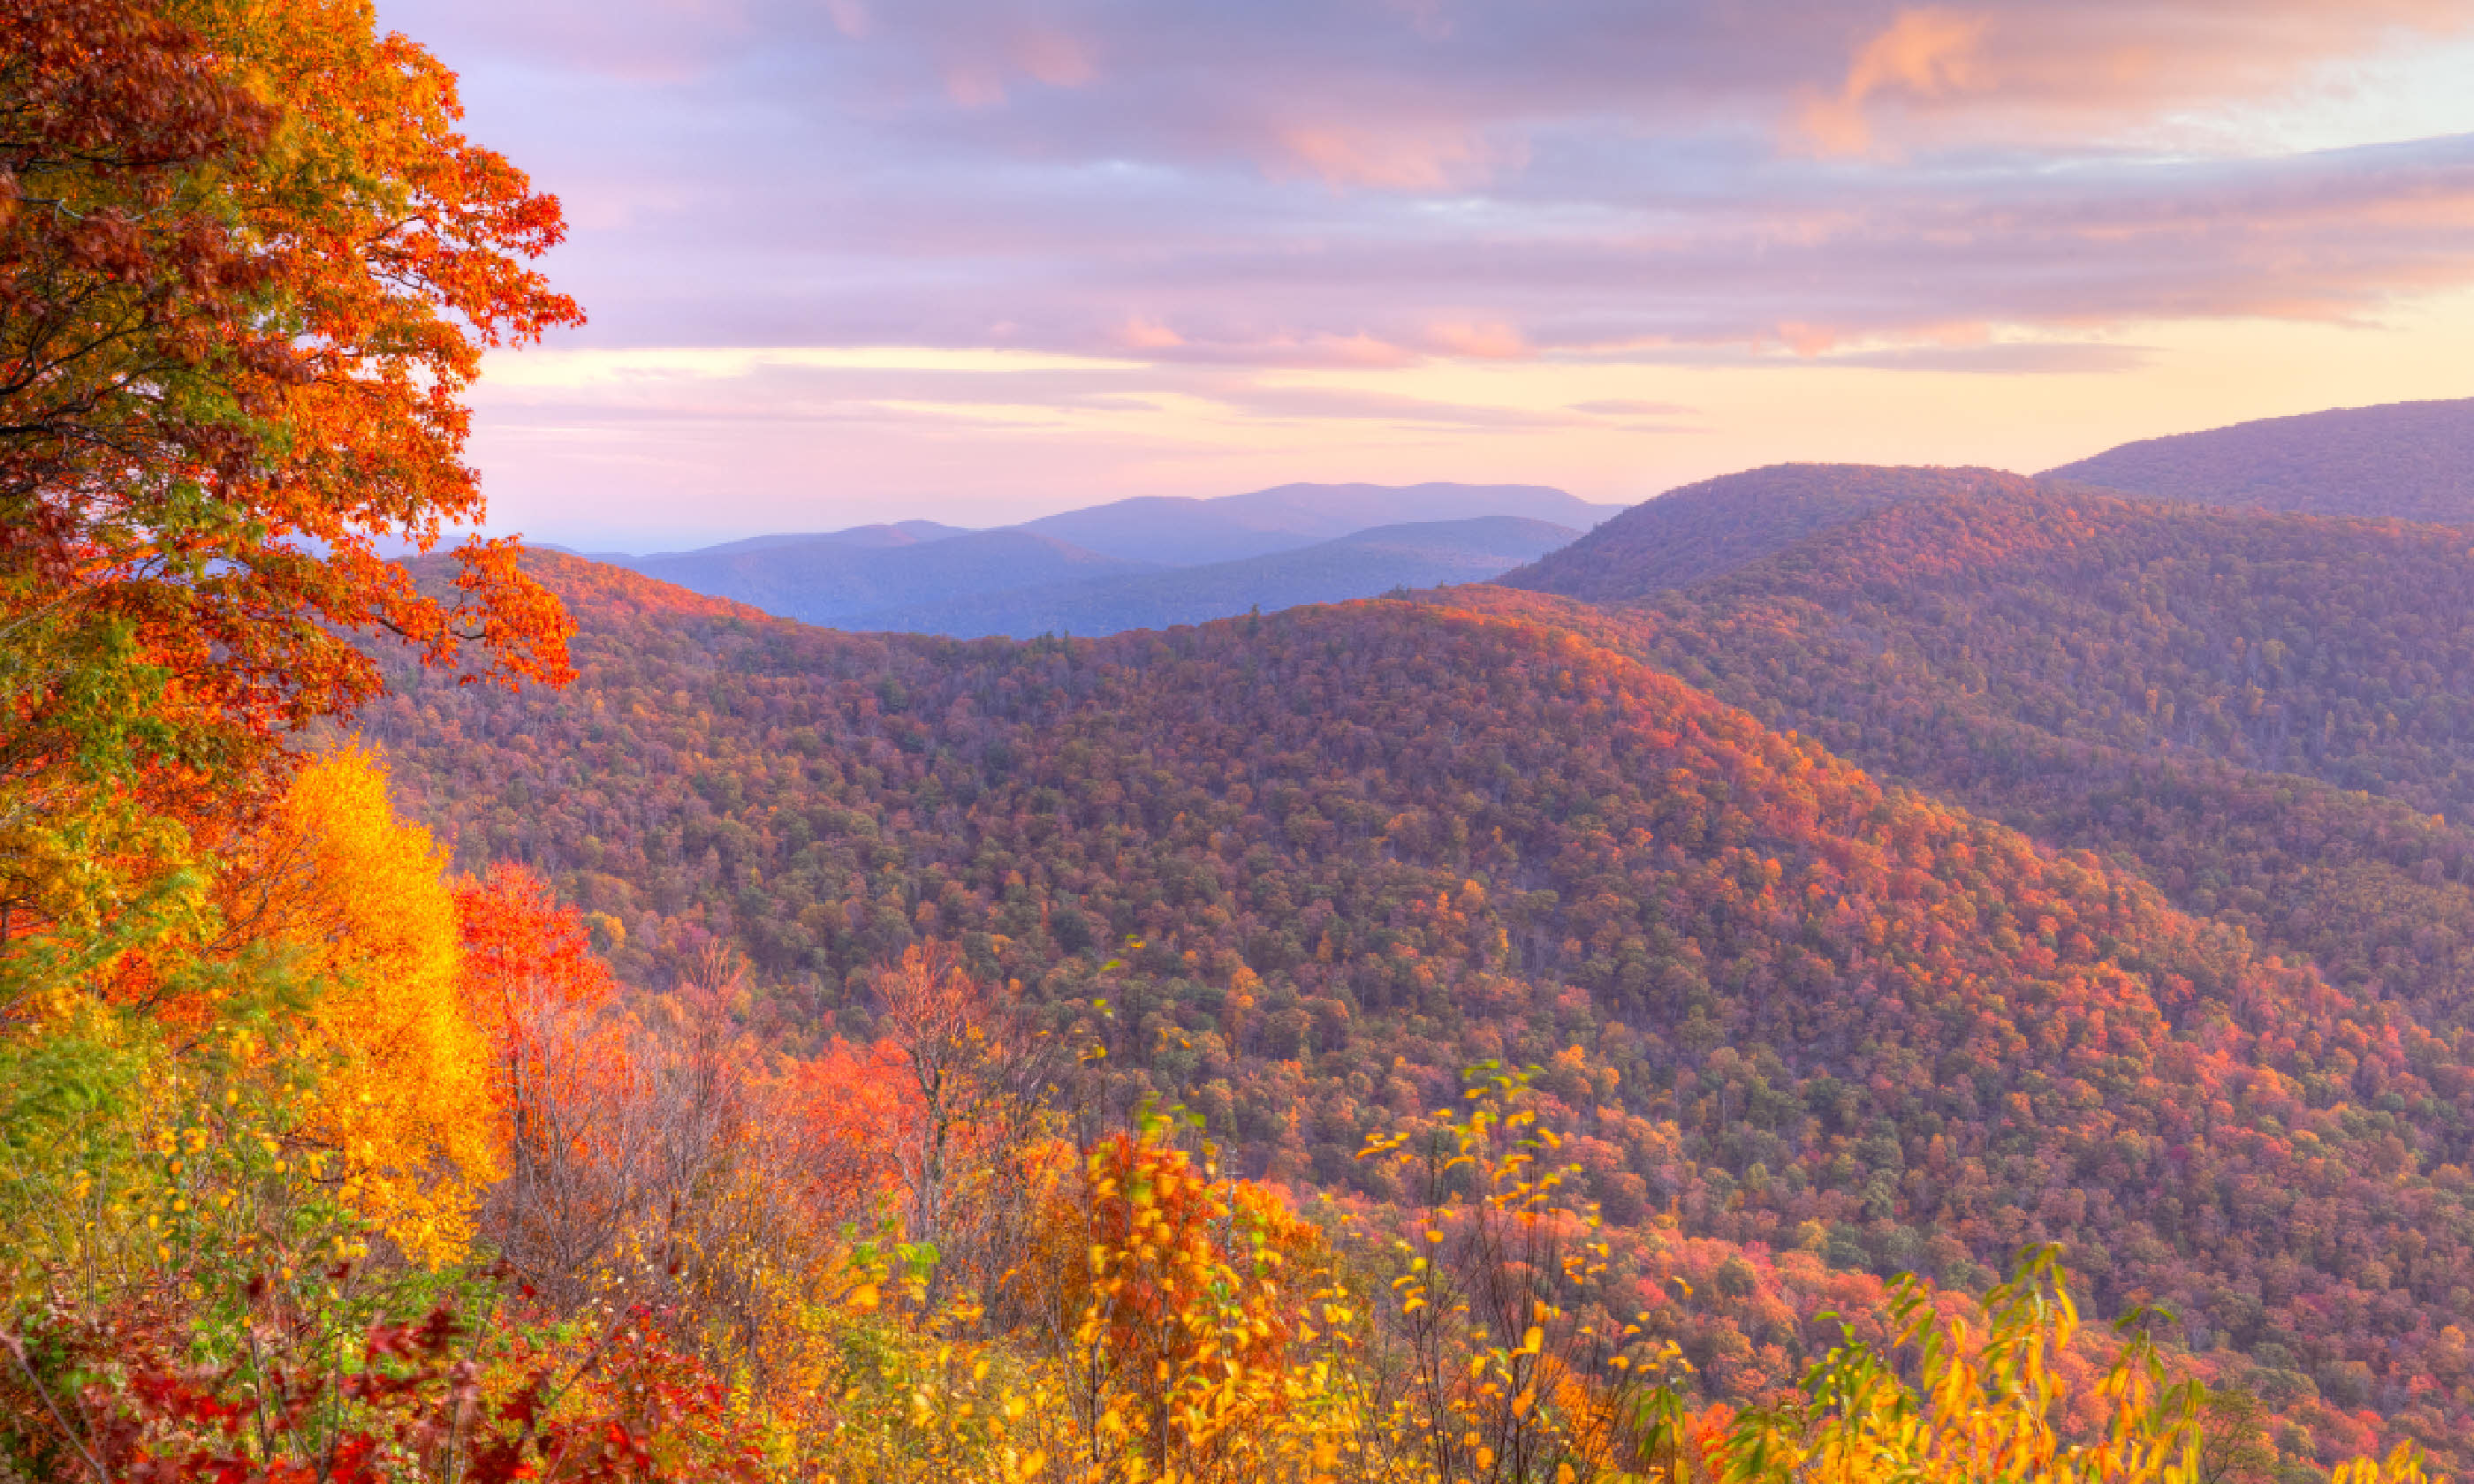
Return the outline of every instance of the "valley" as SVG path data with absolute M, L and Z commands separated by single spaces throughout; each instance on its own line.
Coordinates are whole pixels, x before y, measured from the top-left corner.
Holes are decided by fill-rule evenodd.
M 2446 529 L 2167 504 L 1989 472 L 1818 467 L 1749 472 L 1649 502 L 1495 585 L 1101 637 L 967 641 L 812 630 L 564 557 L 532 560 L 579 622 L 573 688 L 511 698 L 415 678 L 361 720 L 466 869 L 521 860 L 594 916 L 622 977 L 659 985 L 722 945 L 753 969 L 745 1021 L 795 1055 L 872 1033 L 871 968 L 924 941 L 953 943 L 1057 1037 L 1108 1050 L 1075 1095 L 1123 1117 L 1153 1098 L 1195 1108 L 1260 1179 L 1395 1198 L 1352 1154 L 1390 1116 L 1449 1101 L 1462 1066 L 1495 1060 L 1546 1067 L 1547 1116 L 1582 1148 L 1588 1192 L 1613 1224 L 1885 1278 L 1913 1270 L 1977 1287 L 2024 1242 L 2060 1241 L 2102 1307 L 2166 1303 L 2184 1346 L 2337 1437 L 2363 1407 L 2449 1448 L 2455 1340 L 2474 1281 L 2473 838 L 2462 829 L 2474 552 Z

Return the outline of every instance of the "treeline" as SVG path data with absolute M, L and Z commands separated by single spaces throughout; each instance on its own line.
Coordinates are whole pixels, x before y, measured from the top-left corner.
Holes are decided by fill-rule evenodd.
M 2021 476 L 1985 468 L 1895 467 L 1856 465 L 1777 465 L 1732 474 L 1667 491 L 1607 521 L 1565 548 L 1497 579 L 1504 586 L 1614 604 L 1708 582 L 1880 510 L 1910 501 L 1956 500 L 2028 491 L 2033 484 Z

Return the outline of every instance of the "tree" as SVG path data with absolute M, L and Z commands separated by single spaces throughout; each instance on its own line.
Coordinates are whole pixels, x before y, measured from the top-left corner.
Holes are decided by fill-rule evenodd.
M 1005 1224 L 991 1219 L 1024 1193 L 1005 1179 L 1037 1111 L 1045 1064 L 1006 1018 L 1007 1007 L 999 992 L 973 976 L 951 946 L 934 944 L 907 948 L 898 963 L 879 974 L 876 987 L 885 1008 L 879 1027 L 899 1057 L 909 1085 L 902 1098 L 908 1117 L 895 1133 L 889 1153 L 908 1194 L 905 1229 L 911 1241 L 934 1248 L 966 1236 L 968 1246 L 984 1250 Z M 992 1258 L 978 1263 L 990 1278 L 1008 1264 Z M 965 1267 L 982 1254 L 959 1255 Z
M 2277 1476 L 2277 1456 L 2267 1428 L 2272 1415 L 2255 1393 L 2239 1387 L 2210 1391 L 2200 1408 L 2201 1434 L 2196 1462 L 2196 1484 L 2270 1484 Z
M 1200 1161 L 1173 1142 L 1174 1117 L 1147 1113 L 1137 1131 L 1105 1137 L 1054 1179 L 1039 1210 L 1036 1243 L 1014 1278 L 1029 1292 L 1032 1340 L 1052 1358 L 1072 1425 L 1067 1454 L 1098 1478 L 1257 1479 L 1288 1476 L 1299 1462 L 1325 1452 L 1320 1391 L 1331 1377 L 1303 1364 L 1314 1357 L 1312 1327 L 1331 1257 L 1322 1233 L 1298 1215 L 1275 1188 L 1224 1178 L 1208 1144 Z
M 0 10 L 0 830 L 57 836 L 57 820 L 133 791 L 174 814 L 230 816 L 235 803 L 280 784 L 286 737 L 377 692 L 381 671 L 352 635 L 392 633 L 432 665 L 477 659 L 475 677 L 563 679 L 566 621 L 554 599 L 517 568 L 511 541 L 467 543 L 449 596 L 380 558 L 382 539 L 427 546 L 484 509 L 475 475 L 460 459 L 470 420 L 463 400 L 486 346 L 529 341 L 581 314 L 521 262 L 560 240 L 560 207 L 503 159 L 463 139 L 451 73 L 401 36 L 377 36 L 364 0 L 51 0 Z M 30 887 L 18 908 L 48 920 L 61 908 Z M 140 855 L 178 853 L 158 838 Z
M 302 1137 L 356 1212 L 424 1262 L 437 1263 L 462 1255 L 480 1189 L 499 1175 L 501 1143 L 488 1041 L 459 993 L 456 916 L 441 855 L 427 830 L 394 818 L 382 767 L 369 752 L 352 745 L 321 756 L 299 774 L 219 892 L 234 942 L 279 944 L 314 991 L 296 1037 L 315 1080 L 305 1090 Z M 157 1015 L 182 1015 L 178 1004 L 158 1004 Z
M 613 1001 L 617 986 L 607 965 L 591 950 L 590 933 L 576 908 L 560 905 L 546 881 L 525 867 L 504 863 L 493 866 L 482 878 L 461 880 L 452 888 L 461 954 L 459 992 L 469 1011 L 492 1041 L 497 1072 L 497 1097 L 515 1156 L 520 1161 L 542 1143 L 543 1104 L 555 1078 L 572 1074 L 574 1066 L 555 1065 L 543 1037 L 563 1011 L 589 1015 Z

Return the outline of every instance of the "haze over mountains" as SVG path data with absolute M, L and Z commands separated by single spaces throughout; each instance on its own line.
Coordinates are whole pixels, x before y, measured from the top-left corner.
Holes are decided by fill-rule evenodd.
M 1328 541 L 1235 561 L 1103 577 L 1087 577 L 912 606 L 876 609 L 841 628 L 1026 637 L 1043 634 L 1103 634 L 1202 622 L 1234 614 L 1374 596 L 1385 592 L 1487 580 L 1569 543 L 1582 533 L 1568 527 L 1517 516 L 1500 515 L 1374 527 Z
M 1137 497 L 1055 515 L 1000 531 L 970 531 L 919 519 L 835 532 L 764 536 L 677 554 L 591 556 L 708 595 L 729 598 L 778 615 L 838 628 L 1024 637 L 1049 632 L 1097 634 L 1200 621 L 1263 609 L 1370 596 L 1390 589 L 1482 580 L 1553 551 L 1623 507 L 1593 505 L 1548 487 L 1432 484 L 1404 487 L 1298 484 L 1220 498 Z
M 1025 637 L 1045 633 L 1100 634 L 1493 578 L 1589 599 L 1686 586 L 1931 488 L 1948 496 L 2028 486 L 2026 477 L 1997 470 L 1799 465 L 1746 471 L 1670 491 L 1610 522 L 1627 507 L 1591 504 L 1547 486 L 1431 484 L 1402 487 L 1298 484 L 1210 499 L 1141 496 L 1053 515 L 1009 528 L 979 532 L 916 518 L 827 532 L 768 534 L 691 551 L 594 558 L 802 622 L 857 630 Z M 2474 400 L 2335 410 L 2131 443 L 2036 477 L 2176 500 L 2313 514 L 2474 523 Z M 1555 552 L 1551 568 L 1525 568 Z

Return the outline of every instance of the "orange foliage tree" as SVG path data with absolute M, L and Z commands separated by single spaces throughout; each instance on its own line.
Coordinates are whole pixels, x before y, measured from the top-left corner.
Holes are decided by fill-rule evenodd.
M 1136 1131 L 1106 1137 L 1049 1180 L 1032 1247 L 1013 1277 L 1023 1291 L 1024 1333 L 1052 1359 L 1073 1435 L 1055 1441 L 1106 1477 L 1249 1478 L 1266 1467 L 1264 1425 L 1298 1400 L 1288 1374 L 1314 1335 L 1307 1321 L 1326 1252 L 1322 1234 L 1270 1186 L 1224 1178 L 1208 1144 L 1200 1161 L 1169 1138 L 1173 1118 L 1147 1113 Z
M 1026 1190 L 1024 1160 L 1046 1086 L 1045 1046 L 1010 1021 L 1009 992 L 975 976 L 948 945 L 913 945 L 876 978 L 884 1010 L 878 1028 L 903 1072 L 895 1103 L 903 1113 L 884 1147 L 905 1189 L 905 1227 L 910 1241 L 947 1250 L 936 1282 L 961 1272 L 982 1289 L 1010 1264 L 1002 1250 Z
M 819 1056 L 795 1063 L 784 1074 L 784 1090 L 815 1176 L 819 1200 L 829 1212 L 857 1215 L 873 1196 L 896 1196 L 905 1187 L 892 1149 L 905 1129 L 915 1128 L 923 1113 L 910 1065 L 900 1047 L 888 1040 L 859 1047 L 837 1038 Z
M 500 1173 L 497 1103 L 490 1081 L 490 1044 L 459 996 L 456 914 L 439 851 L 425 829 L 397 821 L 388 802 L 386 774 L 371 753 L 350 746 L 317 759 L 296 776 L 239 867 L 220 883 L 226 917 L 248 943 L 279 945 L 314 992 L 297 1036 L 316 1082 L 306 1089 L 302 1137 L 350 1207 L 415 1257 L 433 1263 L 459 1256 L 469 1242 L 478 1192 Z
M 377 548 L 389 537 L 425 546 L 483 511 L 474 473 L 462 463 L 469 389 L 486 346 L 528 340 L 581 314 L 521 262 L 560 240 L 559 206 L 500 157 L 463 139 L 451 73 L 404 37 L 377 35 L 360 0 L 51 0 L 0 9 L 0 827 L 36 828 L 85 788 L 143 786 L 177 814 L 228 815 L 235 796 L 279 781 L 282 735 L 377 693 L 381 673 L 352 634 L 394 633 L 440 665 L 472 651 L 502 677 L 564 678 L 566 623 L 555 600 L 516 569 L 510 542 L 467 544 L 452 599 L 423 591 Z
M 577 1072 L 574 1065 L 553 1065 L 546 1039 L 546 1017 L 564 1012 L 594 1012 L 612 1002 L 617 987 L 605 962 L 592 952 L 589 931 L 575 909 L 559 904 L 546 882 L 522 866 L 500 863 L 480 878 L 460 880 L 452 890 L 461 953 L 461 994 L 476 1022 L 492 1040 L 497 1063 L 500 1108 L 518 1150 L 538 1141 L 550 1079 Z

